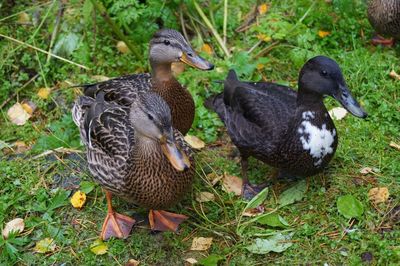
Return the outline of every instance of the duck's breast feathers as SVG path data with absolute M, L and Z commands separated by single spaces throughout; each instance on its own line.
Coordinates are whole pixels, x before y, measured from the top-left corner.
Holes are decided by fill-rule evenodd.
M 128 75 L 120 77 L 97 83 L 91 84 L 82 85 L 84 91 L 84 95 L 93 98 L 95 98 L 98 93 L 102 91 L 105 95 L 105 99 L 108 101 L 114 101 L 120 104 L 124 105 L 128 105 L 137 98 L 138 93 L 147 91 L 151 89 L 152 85 L 151 81 L 151 77 L 149 73 L 142 73 L 138 74 Z

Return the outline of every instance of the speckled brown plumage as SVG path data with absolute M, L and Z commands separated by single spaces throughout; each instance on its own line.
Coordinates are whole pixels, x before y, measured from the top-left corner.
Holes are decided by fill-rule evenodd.
M 370 0 L 368 4 L 368 18 L 371 24 L 376 31 L 380 34 L 385 35 L 399 39 L 400 37 L 400 0 Z
M 104 101 L 104 92 L 97 95 L 96 99 L 86 96 L 81 96 L 75 104 L 82 110 L 83 114 L 77 122 L 80 129 L 82 139 L 86 147 L 89 168 L 95 180 L 108 191 L 129 201 L 144 207 L 154 209 L 163 209 L 171 207 L 179 201 L 191 187 L 194 174 L 195 164 L 192 152 L 179 130 L 173 130 L 174 139 L 180 149 L 190 158 L 191 168 L 178 172 L 167 159 L 161 150 L 160 141 L 143 137 L 136 132 L 130 117 L 131 109 L 137 107 L 120 105 L 114 102 Z M 149 93 L 144 96 L 156 99 L 143 99 L 140 95 L 135 104 L 140 108 L 151 112 L 162 128 L 168 131 L 171 126 L 170 110 L 167 104 L 155 94 Z

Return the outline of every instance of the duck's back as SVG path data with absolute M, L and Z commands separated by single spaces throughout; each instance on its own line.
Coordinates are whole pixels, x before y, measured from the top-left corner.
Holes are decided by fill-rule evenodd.
M 368 7 L 368 18 L 371 24 L 375 29 L 378 33 L 391 36 L 398 39 L 400 38 L 400 0 L 370 0 Z
M 253 156 L 274 165 L 276 153 L 282 140 L 288 129 L 290 122 L 296 111 L 296 97 L 297 93 L 288 87 L 266 82 L 260 82 L 256 83 L 239 81 L 225 84 L 224 93 L 218 95 L 208 101 L 208 106 L 212 108 L 219 116 L 223 121 L 232 140 L 239 149 L 243 156 Z

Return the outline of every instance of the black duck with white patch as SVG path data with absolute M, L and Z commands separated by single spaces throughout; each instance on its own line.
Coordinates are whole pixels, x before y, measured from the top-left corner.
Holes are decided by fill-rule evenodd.
M 318 56 L 309 60 L 303 67 L 299 75 L 299 88 L 297 92 L 288 87 L 268 82 L 242 82 L 238 80 L 235 71 L 231 69 L 224 83 L 224 92 L 207 100 L 207 105 L 216 112 L 224 123 L 233 142 L 239 149 L 242 159 L 242 174 L 245 180 L 243 193 L 248 188 L 247 173 L 247 158 L 252 156 L 274 167 L 279 168 L 282 174 L 292 176 L 309 176 L 320 172 L 331 160 L 336 150 L 338 142 L 338 136 L 335 126 L 326 109 L 323 102 L 323 95 L 329 95 L 335 98 L 350 112 L 355 116 L 363 118 L 367 115 L 349 92 L 339 67 L 336 62 L 329 58 L 322 56 Z

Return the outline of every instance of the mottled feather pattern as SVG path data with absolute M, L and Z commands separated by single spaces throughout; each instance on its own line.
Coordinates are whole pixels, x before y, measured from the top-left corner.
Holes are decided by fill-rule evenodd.
M 368 18 L 371 24 L 377 32 L 381 34 L 390 36 L 399 39 L 400 37 L 400 0 L 370 0 L 368 7 Z

